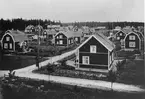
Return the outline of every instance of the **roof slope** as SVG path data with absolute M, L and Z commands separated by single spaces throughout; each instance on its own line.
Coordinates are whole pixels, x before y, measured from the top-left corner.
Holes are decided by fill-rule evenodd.
M 98 41 L 106 48 L 110 51 L 112 51 L 115 47 L 114 43 L 107 39 L 107 37 L 106 37 L 102 34 L 97 33 L 94 35 L 92 35 L 85 41 L 76 49 L 79 49 L 80 48 L 92 38 L 94 37 L 97 41 Z
M 28 40 L 28 39 L 27 35 L 23 32 L 18 30 L 9 30 L 5 32 L 8 33 L 12 35 L 16 43 L 17 42 L 22 42 L 26 40 Z

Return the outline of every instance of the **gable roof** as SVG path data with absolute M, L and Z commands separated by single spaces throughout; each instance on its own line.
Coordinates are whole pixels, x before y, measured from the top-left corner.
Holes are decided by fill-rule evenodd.
M 9 35 L 10 35 L 14 38 L 15 42 L 22 42 L 26 40 L 28 40 L 28 39 L 27 35 L 23 32 L 18 30 L 7 30 L 4 36 L 8 34 Z
M 57 34 L 56 30 L 54 29 L 47 29 L 42 32 L 47 32 L 47 34 Z
M 113 50 L 115 47 L 114 43 L 107 39 L 107 37 L 106 37 L 102 34 L 100 34 L 96 33 L 98 34 L 92 35 L 77 48 L 78 50 L 80 48 L 91 39 L 94 37 L 97 41 L 98 41 L 106 48 L 110 51 L 114 51 Z

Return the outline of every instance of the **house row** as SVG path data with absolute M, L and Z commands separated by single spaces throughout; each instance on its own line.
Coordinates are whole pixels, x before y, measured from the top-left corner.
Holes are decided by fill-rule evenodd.
M 114 30 L 110 33 L 110 37 L 112 37 L 117 41 L 121 42 L 121 45 L 124 50 L 139 50 L 143 49 L 144 41 L 144 37 L 142 33 L 138 31 L 130 29 L 129 30 L 125 29 L 121 30 L 117 29 L 119 30 Z

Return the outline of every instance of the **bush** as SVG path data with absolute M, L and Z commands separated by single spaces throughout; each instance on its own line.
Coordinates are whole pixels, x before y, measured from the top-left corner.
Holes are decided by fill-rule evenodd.
M 124 61 L 119 61 L 116 65 L 118 71 L 122 69 L 123 69 L 124 66 L 122 66 L 126 63 L 126 59 L 122 60 Z

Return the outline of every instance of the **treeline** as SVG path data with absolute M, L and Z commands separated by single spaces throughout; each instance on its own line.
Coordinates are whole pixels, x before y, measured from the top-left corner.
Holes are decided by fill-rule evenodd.
M 58 22 L 49 20 L 33 19 L 27 20 L 28 19 L 16 18 L 18 19 L 13 19 L 9 20 L 11 19 L 3 20 L 5 19 L 0 19 L 0 30 L 5 31 L 9 29 L 15 29 L 16 31 L 16 29 L 20 30 L 24 30 L 26 26 L 30 25 L 30 24 L 35 26 L 39 24 L 45 28 L 46 28 L 46 26 L 50 24 L 55 25 L 61 25 L 61 23 L 59 20 Z
M 138 27 L 136 26 L 144 26 L 144 23 L 142 22 L 130 22 L 124 21 L 126 22 L 80 22 L 68 23 L 64 23 L 64 25 L 74 25 L 79 27 L 84 26 L 95 27 L 100 26 L 104 26 L 108 29 L 113 29 L 117 26 L 123 27 L 128 26 L 132 26 L 136 28 Z

